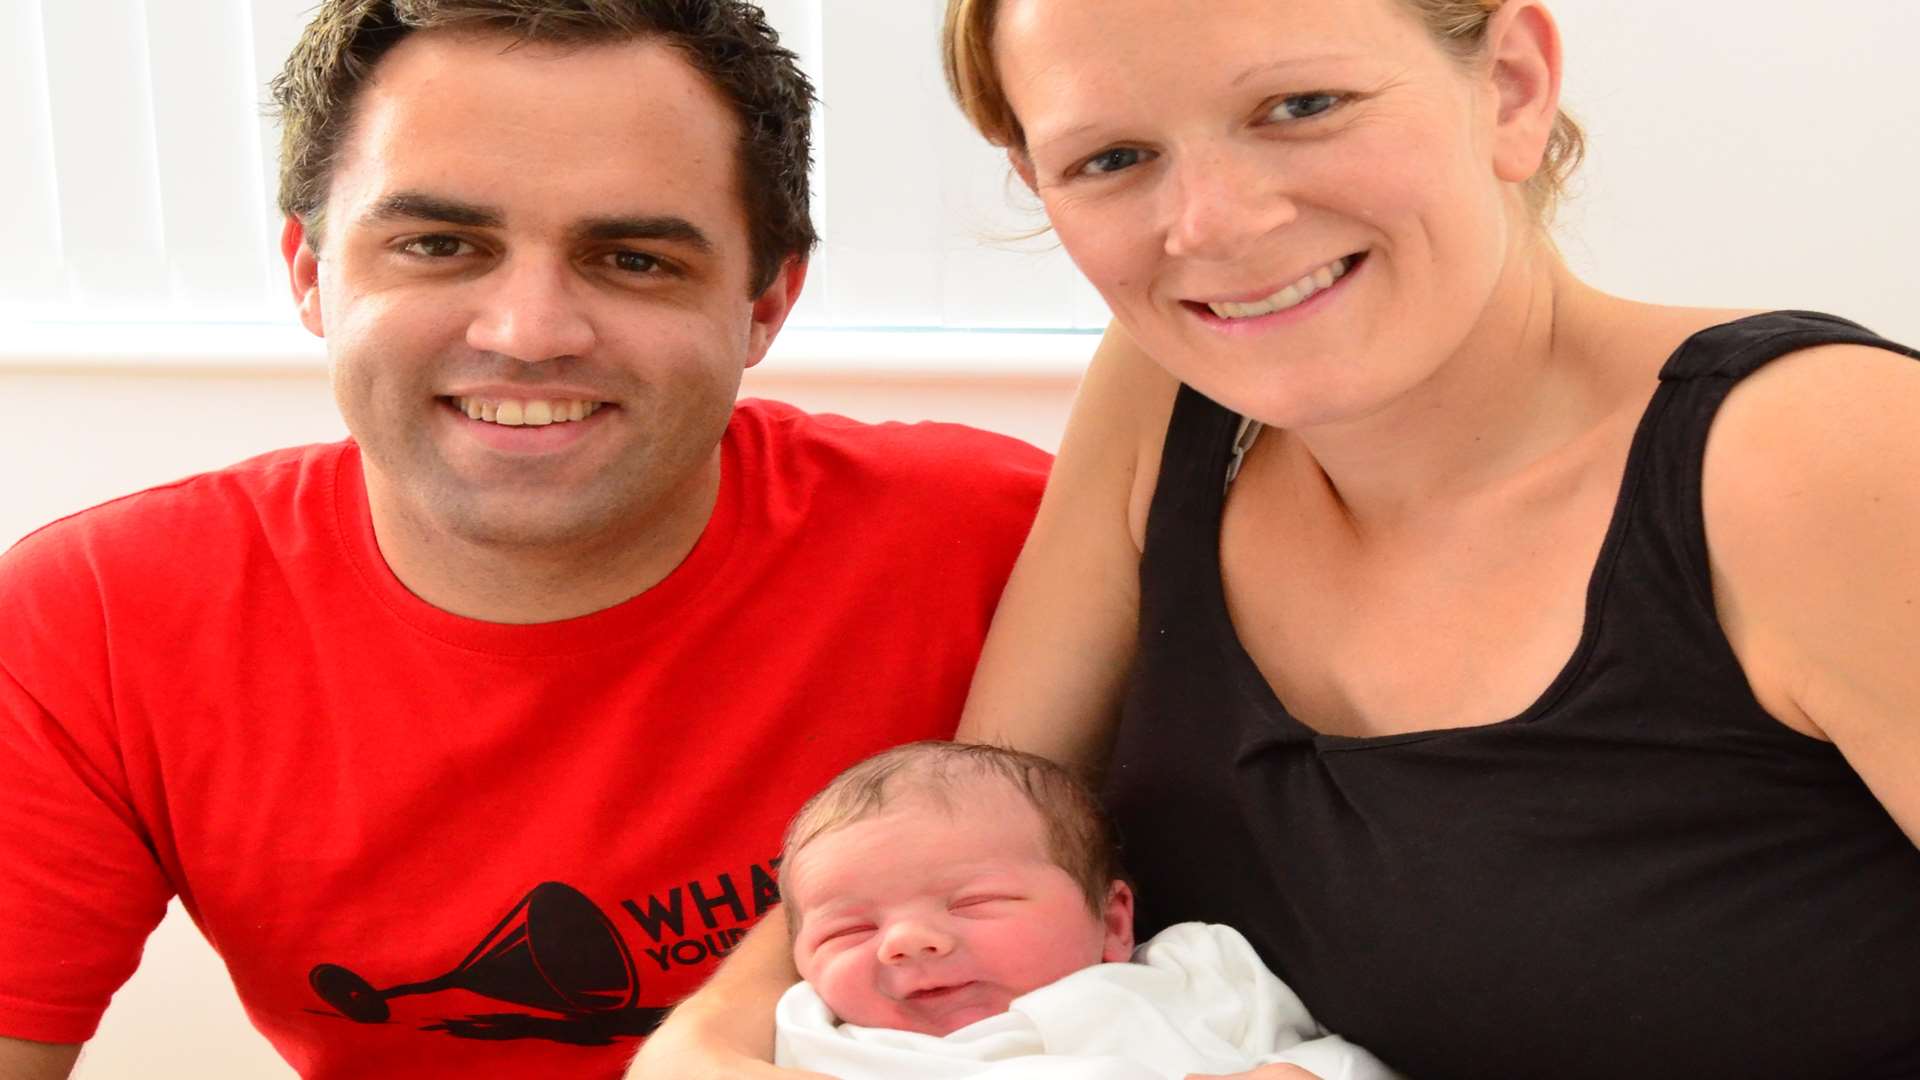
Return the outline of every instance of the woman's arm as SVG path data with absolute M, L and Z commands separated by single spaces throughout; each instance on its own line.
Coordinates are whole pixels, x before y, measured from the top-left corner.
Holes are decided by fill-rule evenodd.
M 1092 769 L 1104 764 L 1138 630 L 1138 559 L 1161 446 L 1177 385 L 1116 326 L 1108 330 L 1084 378 L 1030 536 L 1014 568 L 991 627 L 957 737 L 966 741 L 1006 743 L 1073 766 Z
M 1833 742 L 1906 834 L 1920 845 L 1920 667 L 1913 655 L 1920 642 L 1920 411 L 1920 362 L 1878 348 L 1830 346 L 1784 357 L 1751 376 L 1731 393 L 1709 437 L 1702 500 L 1720 618 L 1762 704 L 1791 728 Z
M 769 1064 L 773 1055 L 773 1014 L 778 999 L 798 978 L 791 962 L 783 910 L 776 907 L 743 939 L 704 986 L 676 1008 L 663 1025 L 646 1042 L 628 1070 L 628 1077 L 652 1080 L 830 1080 L 818 1074 L 781 1069 Z

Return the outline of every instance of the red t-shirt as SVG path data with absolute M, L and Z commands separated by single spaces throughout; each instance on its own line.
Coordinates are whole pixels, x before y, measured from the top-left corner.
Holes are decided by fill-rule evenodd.
M 389 572 L 373 540 L 357 448 L 350 443 L 287 450 L 110 503 L 38 531 L 0 561 L 0 1035 L 54 1042 L 86 1040 L 174 892 L 228 964 L 251 1019 L 304 1076 L 615 1076 L 663 1007 L 687 994 L 773 900 L 779 834 L 796 805 L 845 765 L 889 744 L 951 734 L 987 623 L 1038 501 L 1047 456 L 1014 440 L 950 425 L 866 425 L 764 402 L 742 402 L 724 439 L 719 504 L 695 549 L 665 581 L 621 606 L 561 623 L 516 627 L 457 618 L 414 597 Z

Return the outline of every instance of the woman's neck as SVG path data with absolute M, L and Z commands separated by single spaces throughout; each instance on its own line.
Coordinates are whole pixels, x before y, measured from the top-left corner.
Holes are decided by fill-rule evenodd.
M 1536 241 L 1514 253 L 1475 329 L 1450 358 L 1418 385 L 1366 416 L 1286 433 L 1295 466 L 1316 471 L 1359 530 L 1393 529 L 1461 511 L 1581 440 L 1621 405 L 1619 380 L 1592 363 L 1591 333 L 1596 313 L 1628 303 L 1597 292 L 1574 278 L 1550 244 Z

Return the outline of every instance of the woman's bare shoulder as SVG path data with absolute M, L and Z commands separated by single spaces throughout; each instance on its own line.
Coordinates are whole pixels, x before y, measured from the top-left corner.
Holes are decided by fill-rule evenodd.
M 1117 322 L 1109 327 L 1094 355 L 1075 410 L 1075 419 L 1086 431 L 1080 451 L 1129 463 L 1127 520 L 1136 550 L 1144 546 L 1145 524 L 1157 480 L 1163 443 L 1179 385 Z
M 1920 414 L 1920 362 L 1889 349 L 1839 343 L 1802 350 L 1775 360 L 1741 382 L 1728 396 L 1709 434 L 1702 483 L 1702 503 L 1720 617 L 1764 705 L 1790 726 L 1816 736 L 1829 735 L 1809 687 L 1836 676 L 1831 663 L 1870 657 L 1892 646 L 1873 628 L 1903 624 L 1920 600 L 1920 560 L 1913 558 L 1912 537 L 1920 527 L 1920 440 L 1912 419 Z

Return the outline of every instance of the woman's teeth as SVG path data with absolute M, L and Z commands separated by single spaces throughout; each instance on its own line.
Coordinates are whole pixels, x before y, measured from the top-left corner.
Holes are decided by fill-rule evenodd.
M 582 400 L 528 400 L 506 399 L 497 400 L 468 397 L 456 397 L 451 399 L 453 405 L 472 419 L 507 426 L 540 426 L 582 420 L 596 412 L 602 407 L 602 403 Z
M 1216 316 L 1225 319 L 1243 319 L 1265 315 L 1295 307 L 1343 277 L 1352 267 L 1354 256 L 1348 256 L 1321 267 L 1265 299 L 1246 303 L 1216 302 L 1207 305 Z

